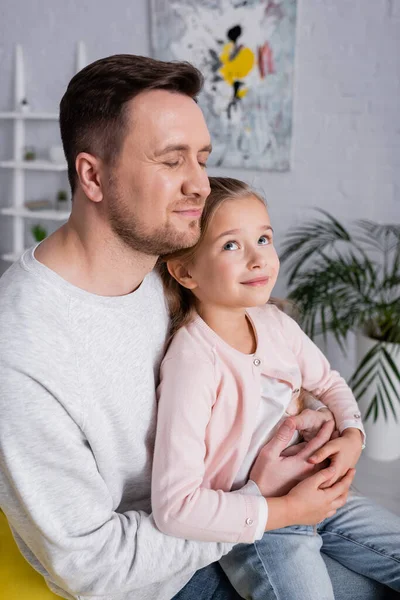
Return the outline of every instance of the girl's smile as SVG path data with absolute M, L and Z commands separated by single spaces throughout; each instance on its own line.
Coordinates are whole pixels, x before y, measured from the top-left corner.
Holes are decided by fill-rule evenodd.
M 246 281 L 240 282 L 244 285 L 257 286 L 262 286 L 267 285 L 270 279 L 268 278 L 270 277 L 260 277 L 258 278 L 257 278 Z

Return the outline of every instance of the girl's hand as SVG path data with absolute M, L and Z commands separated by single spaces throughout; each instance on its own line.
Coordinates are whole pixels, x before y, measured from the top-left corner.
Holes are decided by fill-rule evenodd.
M 301 434 L 305 442 L 309 441 L 315 437 L 325 422 L 330 421 L 334 421 L 334 417 L 331 411 L 327 407 L 319 410 L 305 409 L 299 415 L 291 417 L 294 421 L 297 429 Z
M 341 507 L 346 503 L 349 490 L 355 474 L 355 469 L 349 469 L 344 477 L 338 482 L 326 488 L 327 482 L 336 476 L 335 470 L 332 466 L 311 476 L 294 487 L 289 493 L 287 497 L 289 508 L 289 515 L 293 514 L 295 523 L 301 525 L 314 525 L 335 514 L 336 510 Z
M 315 465 L 320 463 L 329 458 L 331 466 L 335 467 L 335 472 L 331 479 L 325 482 L 322 487 L 325 488 L 332 485 L 346 474 L 348 470 L 356 465 L 362 452 L 363 434 L 359 429 L 353 428 L 349 428 L 344 430 L 342 434 L 328 442 L 308 459 L 310 463 Z
M 295 425 L 293 416 L 285 420 L 273 437 L 261 450 L 251 470 L 250 477 L 257 485 L 262 495 L 266 497 L 283 496 L 289 492 L 297 483 L 321 469 L 321 464 L 311 464 L 308 459 L 315 454 L 318 449 L 324 448 L 331 438 L 334 426 L 333 421 L 324 423 L 316 437 L 307 443 L 292 446 L 295 450 L 291 456 L 283 457 L 283 452 L 295 432 Z
M 268 518 L 265 531 L 276 529 L 293 525 L 314 525 L 335 514 L 336 510 L 343 506 L 346 502 L 350 486 L 354 478 L 355 470 L 351 468 L 343 479 L 327 489 L 323 488 L 324 484 L 334 475 L 334 467 L 328 467 L 299 483 L 286 495 L 282 497 L 267 497 L 268 505 Z

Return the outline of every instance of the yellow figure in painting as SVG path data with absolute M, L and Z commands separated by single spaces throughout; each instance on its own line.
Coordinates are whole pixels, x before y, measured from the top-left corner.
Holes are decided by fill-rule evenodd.
M 246 47 L 238 42 L 238 38 L 242 35 L 242 29 L 240 25 L 236 25 L 227 31 L 228 42 L 224 45 L 219 58 L 220 63 L 218 71 L 223 80 L 232 88 L 232 98 L 227 108 L 227 116 L 231 120 L 232 111 L 238 104 L 241 99 L 245 97 L 249 89 L 245 86 L 244 79 L 252 70 L 256 62 L 256 58 L 254 53 L 250 48 Z
M 224 47 L 219 57 L 222 64 L 219 72 L 223 78 L 230 86 L 234 86 L 234 82 L 244 79 L 250 72 L 254 66 L 255 62 L 255 57 L 253 51 L 247 47 L 242 47 L 236 48 L 234 42 L 228 42 Z M 247 88 L 242 87 L 238 92 L 237 97 L 242 98 L 245 96 L 248 90 Z

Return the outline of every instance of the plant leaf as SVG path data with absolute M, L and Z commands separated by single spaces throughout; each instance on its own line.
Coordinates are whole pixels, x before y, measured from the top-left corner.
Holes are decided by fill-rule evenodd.
M 391 399 L 390 394 L 387 389 L 381 373 L 379 373 L 379 387 L 383 388 L 377 392 L 381 394 L 381 402 L 383 403 L 385 414 L 385 420 L 387 420 L 387 415 L 385 403 L 385 399 L 383 395 L 384 394 L 389 405 L 392 411 L 395 420 L 397 423 L 397 415 L 395 410 Z

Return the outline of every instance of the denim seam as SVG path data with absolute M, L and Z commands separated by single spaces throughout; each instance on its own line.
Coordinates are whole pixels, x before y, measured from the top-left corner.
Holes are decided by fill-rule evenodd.
M 329 529 L 324 527 L 320 535 L 322 534 L 322 540 L 323 538 L 323 531 L 324 531 L 332 535 L 337 536 L 354 544 L 358 546 L 366 548 L 371 551 L 383 557 L 391 559 L 400 564 L 400 559 L 393 555 L 387 554 L 371 546 L 366 543 L 362 543 L 351 538 L 343 534 Z M 321 551 L 324 551 L 322 545 Z
M 254 546 L 258 557 L 260 562 L 261 562 L 264 572 L 266 576 L 276 599 L 277 600 L 278 600 L 278 597 L 274 587 L 270 579 L 262 558 L 258 550 L 257 544 L 258 543 L 254 542 Z

